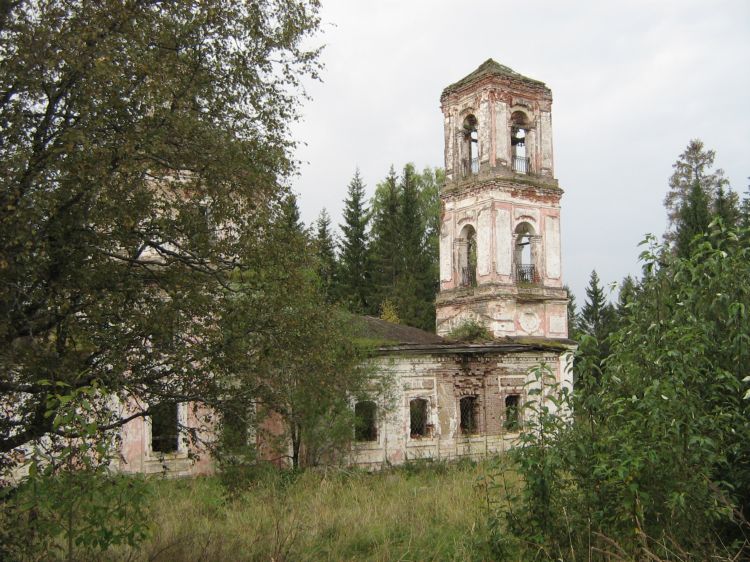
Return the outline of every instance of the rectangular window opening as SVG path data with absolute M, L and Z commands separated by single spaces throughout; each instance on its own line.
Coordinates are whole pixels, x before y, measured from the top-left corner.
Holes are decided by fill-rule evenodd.
M 178 407 L 177 403 L 164 402 L 152 407 L 150 415 L 151 419 L 151 448 L 153 452 L 166 453 L 173 453 L 178 451 L 179 445 L 179 430 Z
M 478 433 L 478 401 L 476 396 L 466 396 L 460 399 L 460 429 L 462 434 L 466 435 L 470 435 Z
M 505 397 L 505 419 L 504 426 L 507 431 L 518 431 L 520 427 L 520 395 L 516 394 L 512 394 Z
M 368 442 L 377 441 L 377 408 L 375 403 L 371 401 L 363 401 L 355 404 L 355 441 Z
M 422 398 L 417 398 L 410 401 L 410 434 L 411 438 L 417 438 L 428 437 L 430 425 L 428 423 L 428 401 Z

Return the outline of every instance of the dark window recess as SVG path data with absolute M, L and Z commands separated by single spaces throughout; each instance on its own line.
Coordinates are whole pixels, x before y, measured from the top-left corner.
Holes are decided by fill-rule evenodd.
M 222 420 L 222 435 L 223 443 L 229 450 L 242 448 L 248 445 L 248 417 L 244 407 L 230 407 L 229 411 L 224 412 Z
M 151 408 L 151 448 L 153 452 L 168 453 L 172 453 L 178 450 L 179 435 L 178 412 L 178 405 L 175 403 L 161 403 Z
M 427 421 L 428 415 L 428 404 L 427 400 L 420 398 L 410 400 L 410 434 L 412 438 L 423 437 L 428 436 L 428 425 Z
M 355 441 L 377 441 L 377 420 L 376 415 L 377 411 L 376 404 L 370 400 L 356 403 L 354 411 L 355 415 Z
M 513 394 L 505 397 L 505 421 L 504 426 L 507 431 L 517 431 L 520 427 L 520 413 L 519 409 L 520 403 L 520 395 Z
M 467 396 L 460 399 L 460 428 L 462 434 L 476 434 L 478 431 L 478 402 L 476 396 Z

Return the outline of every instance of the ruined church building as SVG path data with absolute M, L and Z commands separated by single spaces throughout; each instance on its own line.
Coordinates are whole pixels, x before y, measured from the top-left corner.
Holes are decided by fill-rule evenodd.
M 360 432 L 353 461 L 365 465 L 400 463 L 410 459 L 476 457 L 507 449 L 518 436 L 532 378 L 531 369 L 543 363 L 549 367 L 558 384 L 572 387 L 570 359 L 575 343 L 567 339 L 567 291 L 563 288 L 560 240 L 560 200 L 563 193 L 554 177 L 551 110 L 552 94 L 545 84 L 524 76 L 490 59 L 469 75 L 445 88 L 440 98 L 444 121 L 446 183 L 441 189 L 440 290 L 436 300 L 437 336 L 404 328 L 398 344 L 381 348 L 380 364 L 394 373 L 398 388 L 393 411 L 372 404 L 359 406 L 358 416 L 371 430 Z M 494 342 L 470 344 L 452 342 L 442 338 L 467 321 L 485 325 L 494 338 Z M 370 412 L 384 411 L 380 418 Z
M 523 405 L 533 398 L 529 394 L 532 368 L 545 363 L 560 386 L 572 386 L 571 352 L 576 346 L 567 336 L 567 291 L 563 288 L 560 240 L 560 202 L 563 192 L 554 176 L 551 109 L 552 95 L 544 83 L 524 76 L 490 59 L 464 78 L 445 88 L 440 99 L 444 122 L 446 184 L 441 188 L 440 291 L 436 299 L 437 335 L 371 318 L 362 319 L 371 334 L 393 342 L 380 348 L 375 365 L 391 373 L 396 387 L 387 404 L 367 400 L 353 405 L 359 422 L 350 460 L 354 464 L 371 467 L 402 463 L 410 459 L 476 457 L 508 449 L 518 437 L 523 420 Z M 124 433 L 122 470 L 154 472 L 166 467 L 175 474 L 193 474 L 208 469 L 205 458 L 195 466 L 187 462 L 187 452 L 180 442 L 166 453 L 149 420 L 135 420 Z M 467 321 L 485 325 L 495 340 L 485 343 L 458 343 L 443 337 Z

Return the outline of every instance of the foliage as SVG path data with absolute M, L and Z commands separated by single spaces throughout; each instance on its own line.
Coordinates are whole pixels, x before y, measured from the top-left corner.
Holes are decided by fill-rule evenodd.
M 245 466 L 252 473 L 259 453 L 252 443 L 247 443 L 248 428 L 254 428 L 259 438 L 269 446 L 265 454 L 278 461 L 287 461 L 287 444 L 292 444 L 289 459 L 295 468 L 340 460 L 352 438 L 353 416 L 350 400 L 364 397 L 378 397 L 385 377 L 375 377 L 365 361 L 366 355 L 351 338 L 353 318 L 344 319 L 337 308 L 327 303 L 315 271 L 318 264 L 313 251 L 313 244 L 297 219 L 296 203 L 279 207 L 279 214 L 267 228 L 270 242 L 277 251 L 277 265 L 285 275 L 271 278 L 275 290 L 257 291 L 252 277 L 237 276 L 233 289 L 234 315 L 226 316 L 222 326 L 225 337 L 223 348 L 231 351 L 233 376 L 225 378 L 222 393 L 232 399 L 218 406 L 223 415 L 222 431 L 229 438 L 232 433 L 241 435 L 234 443 L 226 439 L 216 453 L 224 467 L 241 473 Z M 248 311 L 257 309 L 255 315 L 263 314 L 263 331 L 253 332 L 254 324 L 247 325 Z M 238 410 L 251 423 L 232 428 Z
M 673 241 L 679 226 L 682 221 L 681 210 L 687 203 L 691 190 L 698 186 L 712 206 L 717 196 L 719 189 L 728 184 L 722 169 L 712 170 L 716 155 L 715 151 L 705 149 L 703 142 L 698 139 L 692 139 L 685 150 L 673 165 L 674 172 L 669 180 L 669 189 L 664 201 L 664 205 L 667 211 L 669 222 L 669 228 L 665 236 L 666 241 Z
M 336 242 L 334 235 L 331 230 L 331 221 L 327 211 L 323 208 L 315 224 L 315 234 L 314 247 L 317 258 L 317 274 L 320 280 L 322 290 L 328 303 L 332 303 L 337 299 L 335 294 L 337 275 Z
M 675 248 L 676 253 L 681 257 L 686 257 L 690 255 L 691 250 L 690 246 L 694 237 L 707 231 L 709 224 L 711 220 L 710 205 L 707 195 L 698 181 L 695 181 L 691 187 L 687 198 L 679 210 L 679 222 L 676 227 Z
M 413 164 L 406 164 L 399 180 L 392 166 L 384 181 L 378 184 L 372 203 L 373 224 L 370 247 L 372 251 L 371 269 L 372 291 L 371 307 L 374 314 L 383 300 L 390 299 L 398 308 L 402 323 L 432 331 L 435 325 L 434 300 L 438 285 L 438 247 L 440 203 L 439 198 L 439 187 L 443 180 L 442 170 L 426 168 L 421 174 L 416 172 Z
M 367 229 L 369 218 L 365 200 L 365 187 L 358 169 L 349 184 L 345 202 L 344 217 L 344 223 L 340 225 L 343 235 L 341 243 L 339 291 L 343 302 L 352 313 L 363 313 L 367 311 L 371 292 L 371 282 L 369 274 L 370 254 L 367 236 Z
M 727 227 L 734 228 L 739 226 L 740 210 L 739 206 L 740 204 L 738 195 L 729 187 L 725 190 L 723 185 L 718 188 L 713 207 L 713 216 L 720 218 Z
M 396 283 L 401 273 L 402 245 L 400 216 L 401 194 L 397 176 L 392 165 L 388 175 L 377 187 L 372 203 L 372 229 L 371 233 L 373 294 L 374 300 L 381 303 L 386 300 L 390 300 L 394 297 Z
M 35 444 L 29 455 L 27 475 L 17 482 L 0 489 L 0 557 L 11 560 L 20 559 L 26 560 L 55 558 L 76 560 L 119 544 L 135 546 L 147 536 L 147 490 L 143 478 L 130 478 L 112 475 L 109 470 L 110 464 L 117 461 L 113 452 L 114 434 L 103 435 L 96 422 L 92 422 L 92 409 L 100 389 L 95 385 L 70 390 L 65 384 L 57 384 L 46 414 L 52 418 L 52 424 L 62 435 L 72 434 L 78 437 L 53 437 Z
M 475 484 L 486 471 L 485 464 L 426 462 L 373 472 L 363 470 L 330 468 L 300 472 L 268 471 L 253 487 L 228 498 L 215 478 L 152 482 L 151 507 L 154 518 L 152 536 L 136 549 L 121 546 L 108 551 L 107 560 L 217 561 L 286 560 L 416 560 L 479 561 L 493 559 L 486 546 L 486 527 L 482 520 L 484 503 L 483 490 Z M 508 486 L 516 486 L 515 475 L 508 473 Z
M 586 298 L 580 314 L 579 326 L 579 336 L 590 336 L 589 343 L 581 349 L 591 355 L 586 359 L 599 363 L 609 354 L 609 347 L 608 336 L 616 328 L 616 312 L 613 306 L 607 301 L 597 273 L 594 269 L 591 274 L 589 284 L 586 288 Z M 591 344 L 596 341 L 596 345 Z
M 221 318 L 234 312 L 230 276 L 251 272 L 255 281 L 284 274 L 274 267 L 274 248 L 264 239 L 265 225 L 284 192 L 282 183 L 293 170 L 288 124 L 296 118 L 301 79 L 317 75 L 317 53 L 301 46 L 318 27 L 317 2 L 281 2 L 266 0 L 250 4 L 216 0 L 205 2 L 46 2 L 23 0 L 5 4 L 0 32 L 0 120 L 3 124 L 3 142 L 0 148 L 0 337 L 0 393 L 0 468 L 12 468 L 22 457 L 17 450 L 51 436 L 66 437 L 54 423 L 61 403 L 54 398 L 60 383 L 74 395 L 77 389 L 98 388 L 90 413 L 100 432 L 124 422 L 119 405 L 135 396 L 142 405 L 133 415 L 148 416 L 148 404 L 157 401 L 218 400 L 215 381 L 231 371 L 232 359 L 222 347 Z M 251 333 L 263 329 L 255 310 L 245 310 Z M 272 291 L 275 284 L 258 282 L 254 290 Z
M 471 319 L 463 322 L 457 326 L 447 335 L 447 339 L 463 342 L 481 342 L 492 341 L 493 337 L 489 330 L 483 324 L 476 320 Z
M 621 559 L 685 560 L 726 559 L 746 556 L 750 481 L 750 434 L 745 420 L 750 412 L 750 401 L 744 400 L 750 339 L 747 311 L 750 300 L 750 250 L 738 233 L 716 224 L 695 242 L 690 257 L 679 258 L 650 239 L 642 256 L 647 274 L 630 301 L 620 329 L 610 336 L 612 354 L 602 363 L 592 360 L 586 346 L 599 344 L 592 338 L 584 338 L 575 364 L 580 385 L 566 409 L 575 412 L 576 424 L 569 424 L 567 416 L 541 416 L 518 452 L 520 470 L 525 482 L 522 507 L 516 510 L 512 528 L 518 537 L 532 537 L 530 555 L 545 556 L 574 560 Z M 584 387 L 596 383 L 596 393 Z
M 507 512 L 508 529 L 514 536 L 523 536 L 526 542 L 521 551 L 526 553 L 525 559 L 555 559 L 566 556 L 557 544 L 549 544 L 549 537 L 566 537 L 566 520 L 560 517 L 567 505 L 567 487 L 563 484 L 566 468 L 564 458 L 554 447 L 570 430 L 572 419 L 570 415 L 570 398 L 567 388 L 561 388 L 548 365 L 541 364 L 534 368 L 527 383 L 527 399 L 524 405 L 524 430 L 521 434 L 518 445 L 511 453 L 517 463 L 519 473 L 523 475 L 523 488 L 512 511 Z
M 398 310 L 394 303 L 390 299 L 386 299 L 381 302 L 380 317 L 381 319 L 392 323 L 398 324 L 400 323 L 400 319 L 398 315 Z
M 420 203 L 420 179 L 412 164 L 406 164 L 401 177 L 401 200 L 399 220 L 400 224 L 401 242 L 399 258 L 401 262 L 401 273 L 396 281 L 395 299 L 401 318 L 405 324 L 428 330 L 434 329 L 435 323 L 434 296 L 436 283 L 430 278 L 433 273 L 428 260 L 429 256 L 425 251 L 427 242 L 425 216 Z
M 568 332 L 568 337 L 571 339 L 576 340 L 580 338 L 581 322 L 580 313 L 578 312 L 576 303 L 575 296 L 566 284 L 564 288 L 568 296 L 567 312 Z
M 244 334 L 229 330 L 232 338 L 274 337 L 279 330 L 267 330 L 265 310 L 235 307 L 239 289 L 283 307 L 295 294 L 278 294 L 287 273 L 276 266 L 277 249 L 267 226 L 284 202 L 286 180 L 294 170 L 289 124 L 296 119 L 302 80 L 317 75 L 317 53 L 302 46 L 318 28 L 318 2 L 262 0 L 251 4 L 216 0 L 204 2 L 49 2 L 22 0 L 3 4 L 0 32 L 0 117 L 4 136 L 0 148 L 0 396 L 0 476 L 5 477 L 25 465 L 30 477 L 2 499 L 6 528 L 29 529 L 29 549 L 65 538 L 68 552 L 142 539 L 139 481 L 110 478 L 106 472 L 119 444 L 113 437 L 127 420 L 149 415 L 154 404 L 193 401 L 219 408 L 235 364 L 258 363 L 258 350 L 233 345 L 222 328 L 243 326 Z

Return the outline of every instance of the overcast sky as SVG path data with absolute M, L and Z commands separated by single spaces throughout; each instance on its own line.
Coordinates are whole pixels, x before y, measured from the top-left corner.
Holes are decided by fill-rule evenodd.
M 661 236 L 666 226 L 663 202 L 672 165 L 692 137 L 717 151 L 717 165 L 725 170 L 734 191 L 747 192 L 750 162 L 750 0 L 550 1 L 323 0 L 324 33 L 318 39 L 325 44 L 323 82 L 307 86 L 312 99 L 303 106 L 304 121 L 293 128 L 296 140 L 307 143 L 296 152 L 303 165 L 292 185 L 300 198 L 302 217 L 309 225 L 324 206 L 339 225 L 346 189 L 356 167 L 360 168 L 370 196 L 391 165 L 443 166 L 443 134 L 439 98 L 443 88 L 471 72 L 489 57 L 545 84 L 552 90 L 555 174 L 562 188 L 563 273 L 581 305 L 591 269 L 596 269 L 604 282 L 614 282 L 639 271 L 637 245 L 649 231 Z

